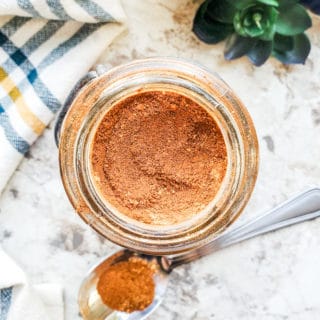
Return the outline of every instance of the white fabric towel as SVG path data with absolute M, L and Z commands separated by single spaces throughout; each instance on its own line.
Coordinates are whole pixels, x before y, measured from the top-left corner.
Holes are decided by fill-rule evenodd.
M 52 284 L 45 284 L 32 287 L 28 281 L 23 271 L 16 265 L 12 259 L 8 257 L 4 251 L 0 247 L 0 320 L 63 320 L 64 314 L 62 289 L 60 286 Z
M 79 78 L 83 76 L 95 62 L 102 52 L 125 27 L 125 16 L 119 0 L 0 0 L 0 34 L 0 193 L 22 158 L 29 148 L 53 117 L 54 113 L 62 106 L 68 94 Z

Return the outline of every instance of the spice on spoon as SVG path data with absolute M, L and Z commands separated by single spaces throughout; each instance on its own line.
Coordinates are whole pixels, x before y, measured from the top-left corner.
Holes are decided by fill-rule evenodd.
M 153 278 L 154 271 L 151 266 L 147 261 L 134 257 L 133 257 L 128 260 L 119 262 L 107 268 L 101 276 L 98 282 L 97 287 L 98 292 L 104 304 L 115 310 L 121 311 L 129 313 L 143 310 L 151 304 L 154 298 L 155 290 L 155 286 Z

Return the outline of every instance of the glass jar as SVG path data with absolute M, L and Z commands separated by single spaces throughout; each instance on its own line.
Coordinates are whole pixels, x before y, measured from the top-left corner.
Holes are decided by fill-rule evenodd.
M 196 248 L 206 243 L 219 234 L 237 218 L 246 204 L 252 192 L 256 179 L 258 168 L 258 146 L 256 134 L 252 121 L 246 109 L 226 83 L 201 66 L 178 59 L 168 58 L 152 58 L 136 61 L 111 69 L 92 79 L 77 92 L 62 123 L 59 147 L 60 167 L 62 179 L 66 192 L 74 208 L 84 221 L 106 238 L 124 247 L 143 253 L 158 255 L 175 254 Z M 138 91 L 158 90 L 171 90 L 189 97 L 203 106 L 212 116 L 220 128 L 226 144 L 228 157 L 227 171 L 218 193 L 205 209 L 191 219 L 178 224 L 166 226 L 158 226 L 141 223 L 113 210 L 100 196 L 94 185 L 90 168 L 89 153 L 95 126 L 99 123 L 111 106 L 121 99 L 133 94 Z

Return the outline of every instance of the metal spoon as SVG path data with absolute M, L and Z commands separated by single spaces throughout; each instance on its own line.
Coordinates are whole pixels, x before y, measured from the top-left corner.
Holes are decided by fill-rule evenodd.
M 78 300 L 81 314 L 85 320 L 139 320 L 146 319 L 157 307 L 162 302 L 169 279 L 169 275 L 172 270 L 178 266 L 198 259 L 228 246 L 259 235 L 305 221 L 314 219 L 320 216 L 320 188 L 314 188 L 306 191 L 287 201 L 264 214 L 232 230 L 227 231 L 207 244 L 199 248 L 186 253 L 171 257 L 158 257 L 139 254 L 126 250 L 120 251 L 104 259 L 89 271 L 80 288 Z M 127 260 L 134 255 L 157 264 L 158 268 L 155 274 L 154 279 L 156 286 L 155 293 L 155 297 L 151 305 L 144 310 L 131 313 L 126 313 L 113 310 L 103 304 L 96 289 L 97 283 L 101 273 L 105 271 L 108 266 Z

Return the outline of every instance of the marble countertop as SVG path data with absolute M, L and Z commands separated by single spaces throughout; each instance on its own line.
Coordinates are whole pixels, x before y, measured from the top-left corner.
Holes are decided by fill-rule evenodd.
M 124 2 L 129 19 L 129 31 L 121 35 L 103 55 L 100 61 L 112 65 L 116 65 L 138 58 L 153 56 L 177 56 L 194 60 L 204 65 L 225 79 L 245 103 L 256 125 L 260 145 L 261 159 L 259 176 L 254 193 L 240 220 L 255 216 L 309 186 L 320 185 L 320 63 L 320 33 L 314 31 L 320 28 L 320 21 L 315 19 L 313 29 L 309 32 L 313 45 L 310 57 L 304 66 L 284 66 L 272 59 L 259 69 L 251 66 L 245 58 L 232 62 L 225 62 L 222 55 L 223 45 L 210 46 L 199 42 L 190 31 L 192 19 L 199 1 L 173 0 L 133 0 Z M 184 320 L 276 320 L 280 319 L 307 320 L 320 319 L 320 296 L 317 289 L 320 285 L 320 219 L 260 237 L 221 251 L 213 255 L 174 271 L 165 302 L 149 319 Z M 79 283 L 91 265 L 101 257 L 116 250 L 117 246 L 102 238 L 82 222 L 69 203 L 61 183 L 58 168 L 57 152 L 51 126 L 31 149 L 14 175 L 0 199 L 0 244 L 25 270 L 33 283 L 54 282 L 63 284 L 65 291 L 65 310 L 66 320 L 80 319 L 76 302 Z

